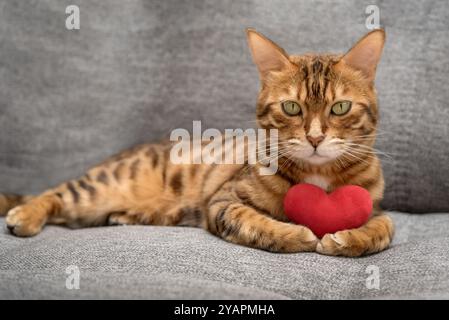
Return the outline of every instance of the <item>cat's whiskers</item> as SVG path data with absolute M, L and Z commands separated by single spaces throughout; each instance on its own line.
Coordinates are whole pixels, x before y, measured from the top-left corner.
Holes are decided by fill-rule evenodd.
M 286 147 L 281 145 L 282 146 L 276 145 L 275 147 L 267 148 L 263 148 L 259 149 L 256 151 L 256 155 L 261 156 L 259 155 L 270 157 L 275 156 L 282 152 Z
M 293 164 L 294 162 L 292 158 L 289 156 L 293 155 L 294 151 L 295 150 L 290 150 L 290 152 L 287 156 L 283 157 L 286 159 L 284 161 L 278 169 L 279 170 L 281 171 L 282 170 L 285 168 L 285 169 Z
M 366 161 L 369 160 L 369 157 L 361 158 L 361 157 L 350 152 L 346 152 L 340 156 L 352 162 L 354 159 L 356 160 L 364 163 L 370 165 L 370 162 Z
M 340 170 L 343 170 L 344 169 L 344 165 L 343 160 L 339 157 L 338 157 L 334 160 L 336 161 L 335 163 Z
M 272 155 L 266 156 L 265 158 L 257 159 L 260 161 L 264 161 L 268 160 L 272 161 L 274 160 L 278 160 L 279 158 L 284 156 L 290 152 L 292 151 L 290 150 L 286 150 L 284 149 L 279 152 Z
M 271 155 L 262 159 L 262 161 L 265 160 L 270 159 L 271 161 L 275 160 L 279 161 L 279 158 L 283 157 L 288 158 L 297 151 L 296 148 L 292 147 L 291 145 L 287 145 L 278 150 L 278 152 L 274 153 L 272 157 Z M 266 154 L 263 155 L 266 156 Z
M 288 145 L 278 145 L 273 147 L 267 148 L 262 148 L 257 150 L 256 153 L 257 156 L 261 156 L 259 155 L 265 156 L 273 154 L 277 154 L 283 150 L 283 149 L 288 147 Z
M 371 160 L 376 159 L 379 154 L 374 152 L 370 152 L 366 150 L 361 150 L 348 147 L 348 148 L 345 149 L 345 153 L 342 155 L 346 154 L 350 154 L 352 157 L 356 157 L 359 159 Z M 386 154 L 387 159 L 383 158 L 382 161 L 386 163 L 393 162 L 395 160 L 387 155 Z
M 346 142 L 345 144 L 347 148 L 353 151 L 357 151 L 357 152 L 373 154 L 377 155 L 381 155 L 391 159 L 393 154 L 384 152 L 369 146 L 354 143 Z
M 344 150 L 347 152 L 352 153 L 359 156 L 371 159 L 376 158 L 376 156 L 382 155 L 375 152 L 366 150 L 355 149 L 349 147 Z M 387 158 L 390 159 L 392 158 Z

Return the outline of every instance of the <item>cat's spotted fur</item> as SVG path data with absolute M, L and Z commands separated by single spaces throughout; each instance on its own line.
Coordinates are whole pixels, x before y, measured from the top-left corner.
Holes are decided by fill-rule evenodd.
M 45 224 L 61 224 L 74 227 L 126 224 L 181 225 L 202 227 L 230 242 L 276 252 L 290 252 L 313 251 L 331 255 L 358 256 L 383 250 L 389 245 L 393 234 L 393 224 L 389 217 L 383 214 L 379 206 L 383 193 L 384 184 L 380 162 L 370 147 L 374 144 L 378 115 L 374 81 L 374 73 L 383 47 L 384 35 L 382 30 L 374 31 L 363 38 L 344 56 L 326 55 L 289 56 L 272 42 L 254 31 L 248 29 L 248 37 L 254 60 L 259 70 L 262 83 L 257 105 L 257 119 L 261 128 L 278 128 L 281 149 L 290 151 L 279 158 L 279 169 L 275 175 L 259 175 L 259 165 L 242 165 L 172 164 L 169 159 L 171 143 L 141 145 L 120 154 L 91 169 L 81 177 L 65 183 L 36 196 L 0 195 L 0 213 L 7 214 L 6 223 L 11 232 L 18 236 L 31 236 L 40 232 Z M 330 191 L 342 185 L 349 184 L 360 185 L 369 191 L 373 199 L 374 207 L 371 219 L 362 227 L 326 235 L 320 240 L 306 227 L 290 223 L 283 212 L 283 197 L 292 184 L 310 181 Z M 341 100 L 352 100 L 352 110 L 346 115 L 337 117 L 328 113 L 332 104 Z M 289 116 L 282 111 L 281 102 L 287 100 L 297 101 L 303 109 L 300 116 Z M 320 149 L 325 156 L 317 155 Z

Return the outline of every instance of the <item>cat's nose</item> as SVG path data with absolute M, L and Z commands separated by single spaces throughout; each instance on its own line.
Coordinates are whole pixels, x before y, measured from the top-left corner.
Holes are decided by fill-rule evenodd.
M 320 143 L 325 139 L 325 136 L 323 135 L 318 136 L 314 137 L 309 135 L 305 137 L 307 138 L 307 139 L 311 144 L 314 148 L 317 148 Z

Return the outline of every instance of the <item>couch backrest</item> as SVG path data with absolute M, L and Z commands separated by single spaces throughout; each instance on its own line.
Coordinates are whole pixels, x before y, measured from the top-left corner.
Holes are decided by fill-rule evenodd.
M 250 25 L 266 34 L 293 54 L 313 51 L 344 52 L 367 31 L 365 24 L 367 5 L 379 5 L 381 22 L 387 30 L 387 45 L 378 71 L 377 84 L 381 109 L 381 136 L 376 147 L 392 157 L 384 162 L 387 186 L 384 207 L 406 211 L 421 212 L 449 210 L 449 106 L 449 41 L 448 35 L 449 8 L 446 1 L 375 1 L 371 0 L 327 1 L 286 0 L 266 1 L 236 1 L 226 0 L 204 1 L 129 1 L 121 0 L 99 1 L 78 0 L 81 16 L 81 29 L 69 31 L 65 27 L 65 8 L 75 1 L 41 0 L 31 5 L 25 1 L 4 1 L 0 6 L 0 191 L 35 192 L 81 174 L 85 169 L 113 153 L 137 143 L 161 138 L 175 128 L 192 128 L 192 120 L 202 120 L 203 127 L 230 128 L 251 126 L 253 122 L 258 83 L 257 72 L 251 61 L 246 44 L 244 29 Z

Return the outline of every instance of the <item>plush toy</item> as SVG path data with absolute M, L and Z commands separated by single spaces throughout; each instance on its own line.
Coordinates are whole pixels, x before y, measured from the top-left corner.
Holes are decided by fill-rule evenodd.
M 341 230 L 356 228 L 364 224 L 368 219 L 372 210 L 372 201 L 369 192 L 365 189 L 358 186 L 352 185 L 343 186 L 328 194 L 322 189 L 312 184 L 299 184 L 290 188 L 284 199 L 284 210 L 289 219 L 294 222 L 309 227 L 317 237 L 321 238 L 327 233 L 334 233 Z

